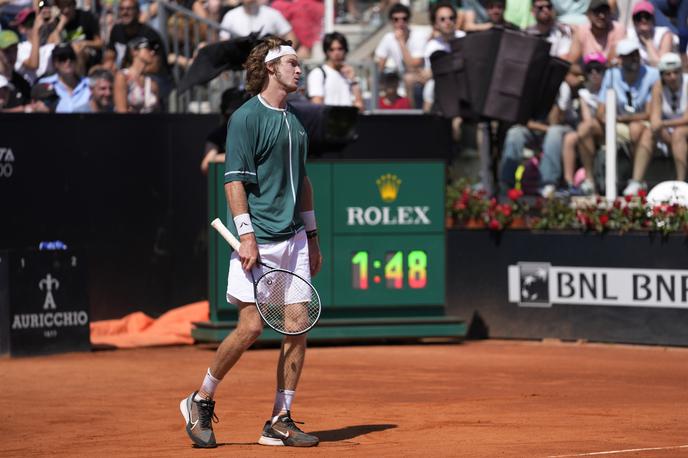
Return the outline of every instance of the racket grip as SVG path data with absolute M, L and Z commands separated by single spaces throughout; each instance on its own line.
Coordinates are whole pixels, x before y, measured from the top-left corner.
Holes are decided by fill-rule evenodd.
M 234 250 L 238 252 L 240 247 L 240 243 L 222 222 L 218 217 L 211 222 L 211 226 L 225 239 Z

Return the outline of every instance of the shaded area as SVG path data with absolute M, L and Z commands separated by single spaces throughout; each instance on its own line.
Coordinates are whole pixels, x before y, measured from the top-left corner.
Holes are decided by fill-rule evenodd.
M 398 425 L 394 424 L 372 424 L 368 425 L 364 425 L 348 426 L 343 428 L 337 429 L 309 432 L 309 433 L 319 438 L 321 442 L 334 442 L 347 440 L 351 439 L 374 432 L 383 431 L 390 429 L 397 428 Z

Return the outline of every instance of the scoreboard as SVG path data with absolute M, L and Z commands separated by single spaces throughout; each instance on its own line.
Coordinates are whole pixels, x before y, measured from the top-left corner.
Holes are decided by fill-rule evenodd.
M 307 163 L 307 170 L 314 189 L 315 207 L 322 254 L 324 259 L 322 270 L 313 282 L 322 298 L 325 313 L 333 307 L 353 312 L 352 308 L 379 307 L 390 308 L 409 306 L 443 306 L 445 302 L 445 248 L 444 205 L 445 171 L 443 162 L 434 161 L 383 162 L 377 161 Z M 228 250 L 211 229 L 209 248 L 211 283 L 211 311 L 234 308 L 225 301 Z M 210 219 L 218 216 L 231 225 L 223 190 L 223 165 L 214 165 L 210 175 Z

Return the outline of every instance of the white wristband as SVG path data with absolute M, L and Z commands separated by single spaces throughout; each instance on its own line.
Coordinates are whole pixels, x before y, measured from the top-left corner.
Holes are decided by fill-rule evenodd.
M 254 232 L 249 213 L 244 213 L 237 216 L 233 218 L 237 231 L 238 235 L 240 236 L 244 234 Z
M 300 215 L 304 225 L 306 231 L 312 231 L 317 229 L 317 225 L 314 210 L 302 212 L 301 211 Z

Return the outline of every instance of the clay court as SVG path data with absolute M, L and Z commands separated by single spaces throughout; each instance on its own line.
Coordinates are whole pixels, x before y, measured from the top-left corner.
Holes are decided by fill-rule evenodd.
M 309 353 L 294 407 L 294 417 L 322 439 L 319 447 L 313 449 L 269 448 L 254 444 L 272 405 L 276 348 L 249 350 L 218 391 L 216 435 L 220 446 L 213 450 L 194 449 L 185 434 L 178 401 L 198 385 L 213 352 L 205 346 L 186 346 L 110 351 L 0 360 L 0 384 L 3 390 L 0 456 L 193 456 L 409 456 L 513 456 L 518 457 L 597 456 L 599 452 L 618 451 L 611 456 L 688 457 L 688 349 L 656 347 L 494 340 L 453 344 L 313 347 Z

